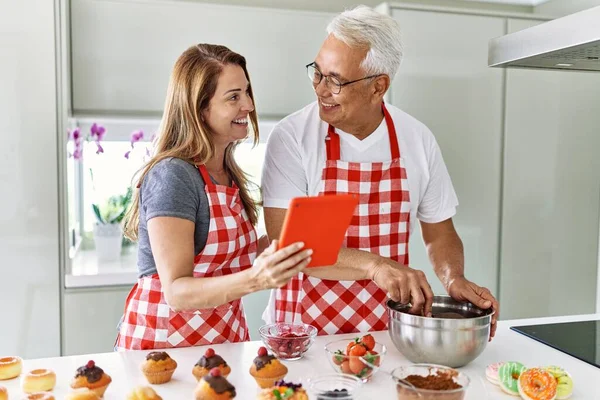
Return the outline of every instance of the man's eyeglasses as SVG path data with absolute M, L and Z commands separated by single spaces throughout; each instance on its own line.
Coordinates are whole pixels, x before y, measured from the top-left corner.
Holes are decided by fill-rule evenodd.
M 341 90 L 344 86 L 364 80 L 380 76 L 382 74 L 372 75 L 366 77 L 351 81 L 342 83 L 337 77 L 329 75 L 323 75 L 317 68 L 314 62 L 306 65 L 307 70 L 307 74 L 313 85 L 315 88 L 325 77 L 325 82 L 328 89 L 334 94 L 339 94 Z

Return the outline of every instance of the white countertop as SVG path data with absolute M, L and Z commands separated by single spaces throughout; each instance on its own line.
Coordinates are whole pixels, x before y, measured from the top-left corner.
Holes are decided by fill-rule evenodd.
M 582 399 L 588 400 L 600 399 L 600 369 L 592 366 L 510 330 L 510 326 L 520 325 L 600 319 L 600 314 L 578 316 L 500 321 L 496 337 L 475 361 L 460 369 L 472 379 L 466 398 L 470 400 L 513 399 L 485 379 L 485 367 L 490 363 L 502 361 L 519 361 L 528 366 L 560 365 L 571 373 L 575 382 L 573 400 Z M 57 373 L 57 385 L 54 391 L 57 399 L 62 399 L 77 368 L 92 359 L 114 379 L 105 394 L 105 400 L 123 400 L 130 389 L 137 385 L 148 385 L 139 368 L 147 352 L 141 351 L 122 352 L 30 360 L 24 360 L 24 371 L 40 368 L 51 368 Z M 263 343 L 257 341 L 235 344 L 226 344 L 211 346 L 233 367 L 228 379 L 236 388 L 238 394 L 237 399 L 254 400 L 259 389 L 248 371 L 258 349 Z M 165 400 L 191 399 L 196 383 L 191 373 L 192 367 L 204 353 L 205 347 L 167 350 L 179 365 L 171 382 L 153 387 Z M 318 337 L 303 359 L 285 363 L 289 370 L 286 381 L 302 382 L 311 376 L 334 372 L 327 359 L 323 347 L 329 341 L 358 336 L 352 334 L 346 335 Z M 384 373 L 379 372 L 365 386 L 365 400 L 396 399 L 394 383 Z M 372 333 L 376 340 L 388 346 L 388 353 L 382 364 L 382 369 L 391 370 L 396 366 L 410 364 L 394 347 L 386 331 Z M 22 399 L 18 378 L 8 381 L 0 381 L 9 391 L 9 399 Z

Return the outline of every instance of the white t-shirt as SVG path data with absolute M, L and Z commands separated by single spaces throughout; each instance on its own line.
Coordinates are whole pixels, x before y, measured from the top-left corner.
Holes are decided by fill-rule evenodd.
M 263 194 L 264 207 L 287 208 L 292 197 L 317 196 L 323 187 L 321 179 L 326 160 L 326 151 L 325 138 L 327 134 L 328 125 L 320 119 L 317 101 L 285 118 L 276 125 L 270 134 L 267 145 L 261 183 Z M 411 221 L 419 220 L 429 223 L 441 222 L 455 215 L 458 201 L 439 147 L 432 133 L 425 125 L 401 110 L 391 105 L 386 105 L 388 111 L 393 119 L 399 143 L 401 157 L 404 161 L 409 185 L 411 205 Z M 379 162 L 391 160 L 390 145 L 386 123 L 384 118 L 378 128 L 362 141 L 350 134 L 336 130 L 340 137 L 341 160 L 351 162 Z M 411 223 L 410 232 L 414 231 L 414 223 Z

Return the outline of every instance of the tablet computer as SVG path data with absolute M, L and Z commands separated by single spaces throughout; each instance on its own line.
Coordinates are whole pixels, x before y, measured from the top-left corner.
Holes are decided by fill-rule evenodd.
M 278 248 L 282 248 L 297 242 L 304 242 L 305 248 L 313 250 L 312 258 L 308 267 L 327 266 L 335 264 L 347 230 L 349 226 L 358 203 L 358 196 L 352 195 L 324 195 L 320 196 L 292 198 L 284 220 Z

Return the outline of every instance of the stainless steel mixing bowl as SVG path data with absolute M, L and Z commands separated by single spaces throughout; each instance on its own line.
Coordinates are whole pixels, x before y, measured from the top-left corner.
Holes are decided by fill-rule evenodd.
M 389 319 L 389 334 L 396 348 L 409 360 L 414 363 L 425 363 L 442 365 L 454 368 L 464 366 L 479 356 L 487 345 L 490 333 L 493 310 L 483 310 L 470 303 L 461 303 L 448 296 L 434 296 L 432 312 L 433 317 L 426 317 L 409 314 L 410 306 L 389 300 L 387 304 Z

